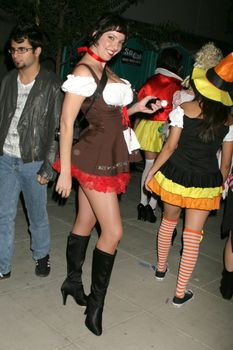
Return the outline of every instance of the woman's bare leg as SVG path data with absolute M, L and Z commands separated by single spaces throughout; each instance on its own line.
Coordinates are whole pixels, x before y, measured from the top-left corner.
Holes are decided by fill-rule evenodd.
M 91 206 L 89 201 L 85 193 L 81 187 L 79 187 L 78 194 L 78 212 L 72 231 L 75 235 L 76 234 L 84 236 L 89 236 L 91 231 L 96 223 L 96 217 Z
M 86 188 L 83 188 L 83 192 L 84 192 L 92 210 L 101 227 L 101 233 L 99 239 L 97 243 L 97 248 L 101 250 L 110 254 L 114 254 L 120 240 L 122 236 L 122 227 L 119 206 L 117 194 L 112 192 L 108 193 L 98 192 L 94 190 L 90 190 Z M 93 224 L 94 219 L 91 223 Z M 84 218 L 84 212 L 83 215 Z M 90 217 L 90 215 L 87 216 Z
M 180 207 L 166 203 L 164 201 L 164 210 L 163 214 L 166 219 L 173 221 L 178 221 L 180 216 L 181 212 L 182 209 Z
M 205 210 L 191 209 L 186 209 L 185 212 L 185 228 L 188 228 L 195 231 L 200 232 L 202 231 L 205 223 L 209 215 L 209 211 Z

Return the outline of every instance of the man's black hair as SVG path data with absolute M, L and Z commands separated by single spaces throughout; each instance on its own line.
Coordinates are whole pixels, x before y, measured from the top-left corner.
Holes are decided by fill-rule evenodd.
M 9 37 L 9 44 L 11 40 L 13 40 L 18 43 L 20 43 L 27 39 L 32 47 L 35 49 L 38 47 L 43 47 L 43 37 L 42 33 L 39 28 L 39 26 L 34 23 L 24 22 L 19 22 L 13 29 Z

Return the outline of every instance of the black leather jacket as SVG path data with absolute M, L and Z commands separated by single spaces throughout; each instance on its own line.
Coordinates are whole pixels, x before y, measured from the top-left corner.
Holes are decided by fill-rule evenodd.
M 44 161 L 38 173 L 38 174 L 50 180 L 54 179 L 55 173 L 51 166 L 55 159 L 58 147 L 58 143 L 54 138 L 54 132 L 59 123 L 63 94 L 60 89 L 61 83 L 60 79 L 52 72 L 48 71 L 41 67 L 34 84 L 30 92 L 21 115 L 17 128 L 19 134 L 21 158 L 24 163 L 36 161 Z M 17 101 L 17 82 L 18 72 L 15 68 L 3 78 L 0 89 L 0 155 L 3 155 L 3 146 L 13 117 L 15 112 Z

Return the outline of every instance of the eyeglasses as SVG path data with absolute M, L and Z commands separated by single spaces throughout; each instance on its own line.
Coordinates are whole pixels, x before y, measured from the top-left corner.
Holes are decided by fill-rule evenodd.
M 19 54 L 23 54 L 29 51 L 29 50 L 33 50 L 35 48 L 30 47 L 32 48 L 21 47 L 17 47 L 19 48 L 10 48 L 8 49 L 8 53 L 13 54 L 17 53 Z

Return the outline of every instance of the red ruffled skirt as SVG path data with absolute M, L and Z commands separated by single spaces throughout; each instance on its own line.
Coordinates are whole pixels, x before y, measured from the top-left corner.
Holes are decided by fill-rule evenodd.
M 76 167 L 71 163 L 71 175 L 79 181 L 80 185 L 86 188 L 100 192 L 114 192 L 118 194 L 125 193 L 126 189 L 131 177 L 130 173 L 120 173 L 116 175 L 112 176 L 102 176 L 90 174 L 82 171 Z M 60 173 L 60 158 L 54 164 L 53 162 L 53 167 L 56 171 Z

